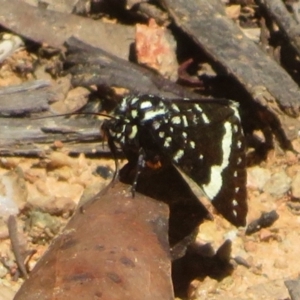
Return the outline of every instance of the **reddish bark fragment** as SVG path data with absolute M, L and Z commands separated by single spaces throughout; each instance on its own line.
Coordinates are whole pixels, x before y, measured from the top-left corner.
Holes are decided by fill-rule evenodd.
M 117 182 L 113 188 L 109 188 L 105 195 L 97 197 L 74 215 L 62 234 L 55 239 L 49 251 L 43 256 L 17 294 L 14 299 L 30 300 L 67 299 L 99 299 L 103 300 L 122 299 L 174 299 L 171 278 L 171 263 L 169 258 L 168 239 L 168 209 L 166 205 L 139 194 L 132 198 L 129 187 Z
M 170 79 L 176 81 L 177 77 L 177 73 L 178 65 L 175 52 L 176 44 L 175 40 L 165 28 L 157 25 L 154 19 L 150 19 L 148 26 L 141 24 L 137 24 L 136 29 L 136 53 L 138 62 L 151 68 L 156 70 L 165 77 Z

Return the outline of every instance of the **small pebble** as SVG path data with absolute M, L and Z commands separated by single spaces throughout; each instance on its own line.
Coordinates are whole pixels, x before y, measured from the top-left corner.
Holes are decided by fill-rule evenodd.
M 273 234 L 270 230 L 262 228 L 259 233 L 259 237 L 260 241 L 266 242 L 273 238 Z
M 0 264 L 0 278 L 4 278 L 7 274 L 8 273 L 8 269 L 7 268 L 2 265 L 4 264 Z
M 67 154 L 60 152 L 52 152 L 49 157 L 50 161 L 48 164 L 48 168 L 54 169 L 55 168 L 59 168 L 65 166 L 71 166 L 73 165 L 73 161 L 72 160 Z
M 265 185 L 270 179 L 271 177 L 271 173 L 269 170 L 259 167 L 248 168 L 248 176 L 247 185 L 248 187 L 253 189 L 257 189 L 261 191 Z
M 215 293 L 216 293 L 217 289 L 218 289 L 219 283 L 218 281 L 209 277 L 206 277 L 203 281 L 195 280 L 192 281 L 188 290 L 189 299 L 210 299 L 210 294 Z
M 246 243 L 245 241 L 244 248 L 246 252 L 255 252 L 257 249 L 257 244 L 253 241 L 247 241 Z
M 226 15 L 231 19 L 235 20 L 239 18 L 241 10 L 241 5 L 231 5 L 226 7 Z
M 265 185 L 263 190 L 268 193 L 275 197 L 279 198 L 283 196 L 290 189 L 291 185 L 291 181 L 292 181 L 290 177 L 289 178 L 285 172 L 286 171 L 279 171 L 279 172 L 272 174 L 272 175 L 269 181 Z
M 292 178 L 291 191 L 292 197 L 295 198 L 300 199 L 300 172 L 298 171 L 293 179 Z
M 57 141 L 54 141 L 53 146 L 56 148 L 63 148 L 64 146 L 63 142 L 59 140 L 55 140 Z
M 288 266 L 287 261 L 285 259 L 281 258 L 276 258 L 274 262 L 274 267 L 278 269 L 286 269 Z

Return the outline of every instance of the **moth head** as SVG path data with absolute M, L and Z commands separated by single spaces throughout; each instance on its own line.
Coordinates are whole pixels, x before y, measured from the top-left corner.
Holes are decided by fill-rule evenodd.
M 114 119 L 105 120 L 101 127 L 101 132 L 104 139 L 108 141 L 110 139 L 116 143 L 122 144 L 126 143 L 130 143 L 136 140 L 138 130 L 136 125 L 131 123 L 130 124 L 130 120 L 123 118 L 116 118 Z

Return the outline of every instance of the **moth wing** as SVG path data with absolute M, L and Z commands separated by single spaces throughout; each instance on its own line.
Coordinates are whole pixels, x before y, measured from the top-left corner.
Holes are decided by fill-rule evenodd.
M 244 226 L 246 222 L 247 209 L 246 176 L 246 166 L 245 143 L 238 113 L 234 105 L 224 105 L 224 103 L 211 103 L 203 105 L 203 102 L 178 101 L 170 102 L 170 114 L 165 122 L 161 122 L 155 129 L 155 138 L 161 147 L 161 152 L 165 153 L 177 167 L 199 185 L 219 212 L 228 220 L 236 226 Z

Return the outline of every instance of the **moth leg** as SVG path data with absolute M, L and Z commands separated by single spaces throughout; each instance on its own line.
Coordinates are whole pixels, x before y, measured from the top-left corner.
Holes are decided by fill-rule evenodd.
M 145 166 L 145 153 L 143 148 L 140 148 L 139 151 L 137 163 L 136 173 L 133 181 L 131 189 L 132 196 L 134 199 L 135 195 L 138 178 L 142 170 Z
M 111 181 L 112 185 L 114 184 L 118 177 L 119 173 L 119 162 L 117 156 L 117 149 L 112 137 L 105 131 L 104 131 L 107 138 L 107 143 L 110 150 L 113 156 L 114 161 L 115 165 L 115 171 L 113 177 Z
M 116 156 L 115 158 L 114 156 L 115 170 L 112 180 L 112 184 L 113 182 L 114 184 L 117 179 L 119 174 L 119 161 Z

